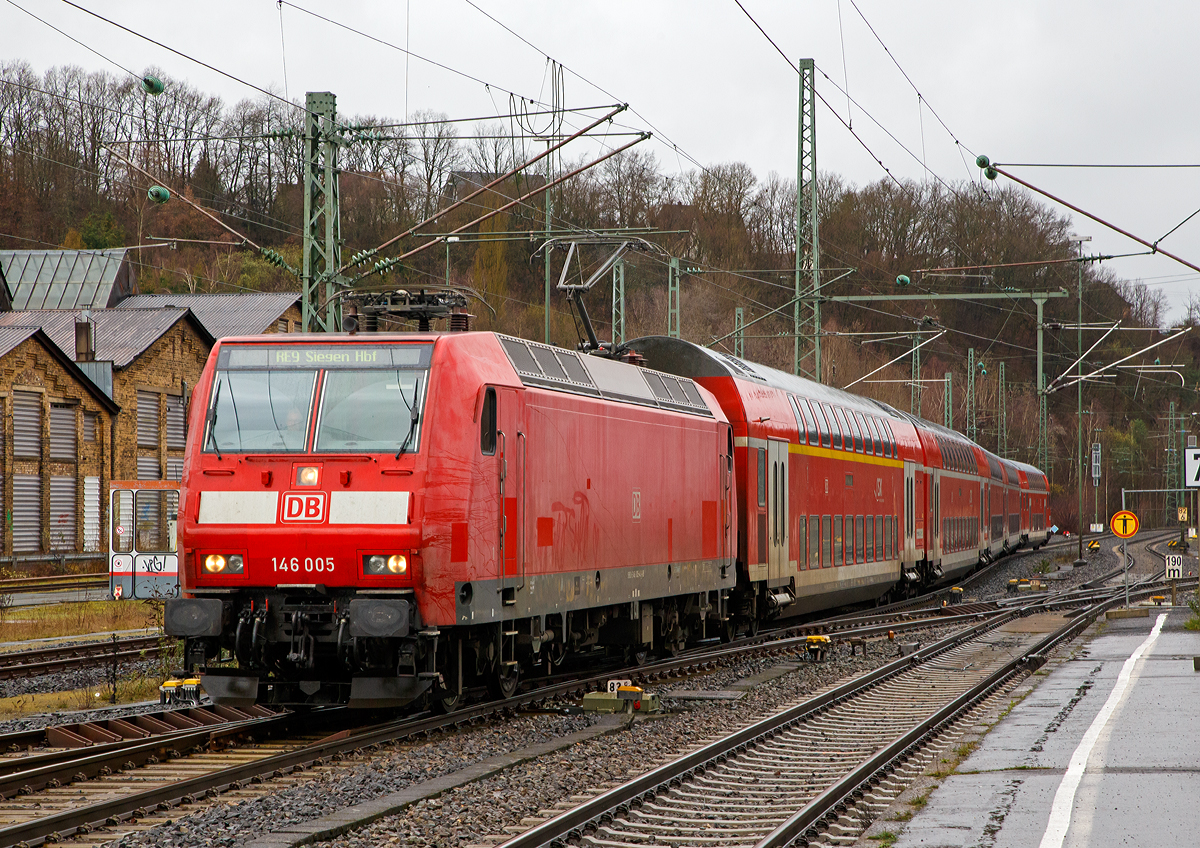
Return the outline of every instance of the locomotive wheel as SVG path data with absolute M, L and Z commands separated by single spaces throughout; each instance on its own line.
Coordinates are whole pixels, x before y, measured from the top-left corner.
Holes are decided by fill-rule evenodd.
M 722 622 L 719 629 L 719 638 L 722 643 L 728 643 L 733 641 L 737 635 L 737 629 L 734 620 L 730 617 Z
M 489 676 L 488 687 L 493 697 L 506 699 L 515 696 L 519 684 L 520 674 L 518 666 L 506 666 L 499 662 Z
M 626 648 L 624 657 L 626 664 L 630 666 L 642 666 L 649 660 L 649 650 L 643 649 Z
M 448 714 L 456 711 L 463 706 L 465 700 L 463 692 L 456 692 L 434 697 L 434 706 L 441 713 Z

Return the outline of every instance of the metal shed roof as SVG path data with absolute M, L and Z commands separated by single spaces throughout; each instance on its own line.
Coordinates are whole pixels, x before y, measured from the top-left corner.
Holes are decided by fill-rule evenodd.
M 113 297 L 113 289 L 127 254 L 126 247 L 101 250 L 0 250 L 0 263 L 11 297 L 14 310 L 100 308 L 109 306 Z
M 38 329 L 37 327 L 9 327 L 0 327 L 0 357 L 5 356 L 28 338 L 36 333 Z
M 206 328 L 185 308 L 132 309 L 102 309 L 91 312 L 89 318 L 95 323 L 95 359 L 112 361 L 115 369 L 121 369 L 128 366 L 152 344 L 181 320 L 191 320 L 207 343 L 212 344 L 213 340 Z M 75 354 L 75 336 L 74 325 L 81 312 L 75 310 L 41 310 L 35 311 L 0 313 L 0 327 L 34 326 L 42 328 L 64 354 L 73 359 Z
M 118 308 L 145 308 L 184 307 L 190 309 L 214 338 L 260 334 L 273 325 L 287 309 L 299 302 L 300 296 L 295 293 L 246 293 L 242 294 L 151 294 L 130 296 L 119 303 Z

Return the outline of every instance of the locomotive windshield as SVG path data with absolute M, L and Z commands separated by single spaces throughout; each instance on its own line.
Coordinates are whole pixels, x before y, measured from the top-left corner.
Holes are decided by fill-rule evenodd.
M 421 414 L 432 347 L 428 345 L 228 345 L 221 350 L 206 423 L 203 450 L 208 453 L 287 452 L 386 452 L 417 451 L 419 444 Z

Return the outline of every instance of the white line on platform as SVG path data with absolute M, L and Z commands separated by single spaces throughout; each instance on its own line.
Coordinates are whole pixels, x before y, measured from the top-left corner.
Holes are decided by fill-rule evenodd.
M 1123 698 L 1133 671 L 1138 662 L 1159 636 L 1168 614 L 1164 613 L 1159 615 L 1151 632 L 1123 664 L 1114 687 L 1105 703 L 1082 738 L 1071 759 L 1055 795 L 1046 830 L 1040 844 L 1040 848 L 1061 848 L 1070 824 L 1076 792 L 1091 753 L 1102 731 Z

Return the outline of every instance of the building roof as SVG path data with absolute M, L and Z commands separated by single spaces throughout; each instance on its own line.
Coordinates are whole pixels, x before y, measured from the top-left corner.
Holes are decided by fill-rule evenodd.
M 246 293 L 242 294 L 147 294 L 130 296 L 119 303 L 118 308 L 143 308 L 182 307 L 189 308 L 214 338 L 260 334 L 270 327 L 292 306 L 300 301 L 298 293 Z
M 168 307 L 156 309 L 100 309 L 90 313 L 89 317 L 94 323 L 95 348 L 94 359 L 113 361 L 113 367 L 118 370 L 126 367 L 181 320 L 190 321 L 204 341 L 210 345 L 215 341 L 211 334 L 189 309 Z M 74 310 L 40 310 L 0 313 L 0 327 L 40 327 L 66 356 L 73 360 L 75 353 L 75 322 L 81 312 Z
M 121 409 L 103 389 L 95 384 L 80 368 L 43 330 L 35 326 L 0 326 L 0 358 L 9 354 L 19 345 L 32 337 L 57 360 L 71 376 L 75 379 L 113 415 Z
M 126 247 L 100 250 L 0 250 L 0 265 L 15 310 L 100 308 L 112 305 L 123 296 L 132 293 L 128 270 L 122 279 L 120 273 L 126 259 Z

